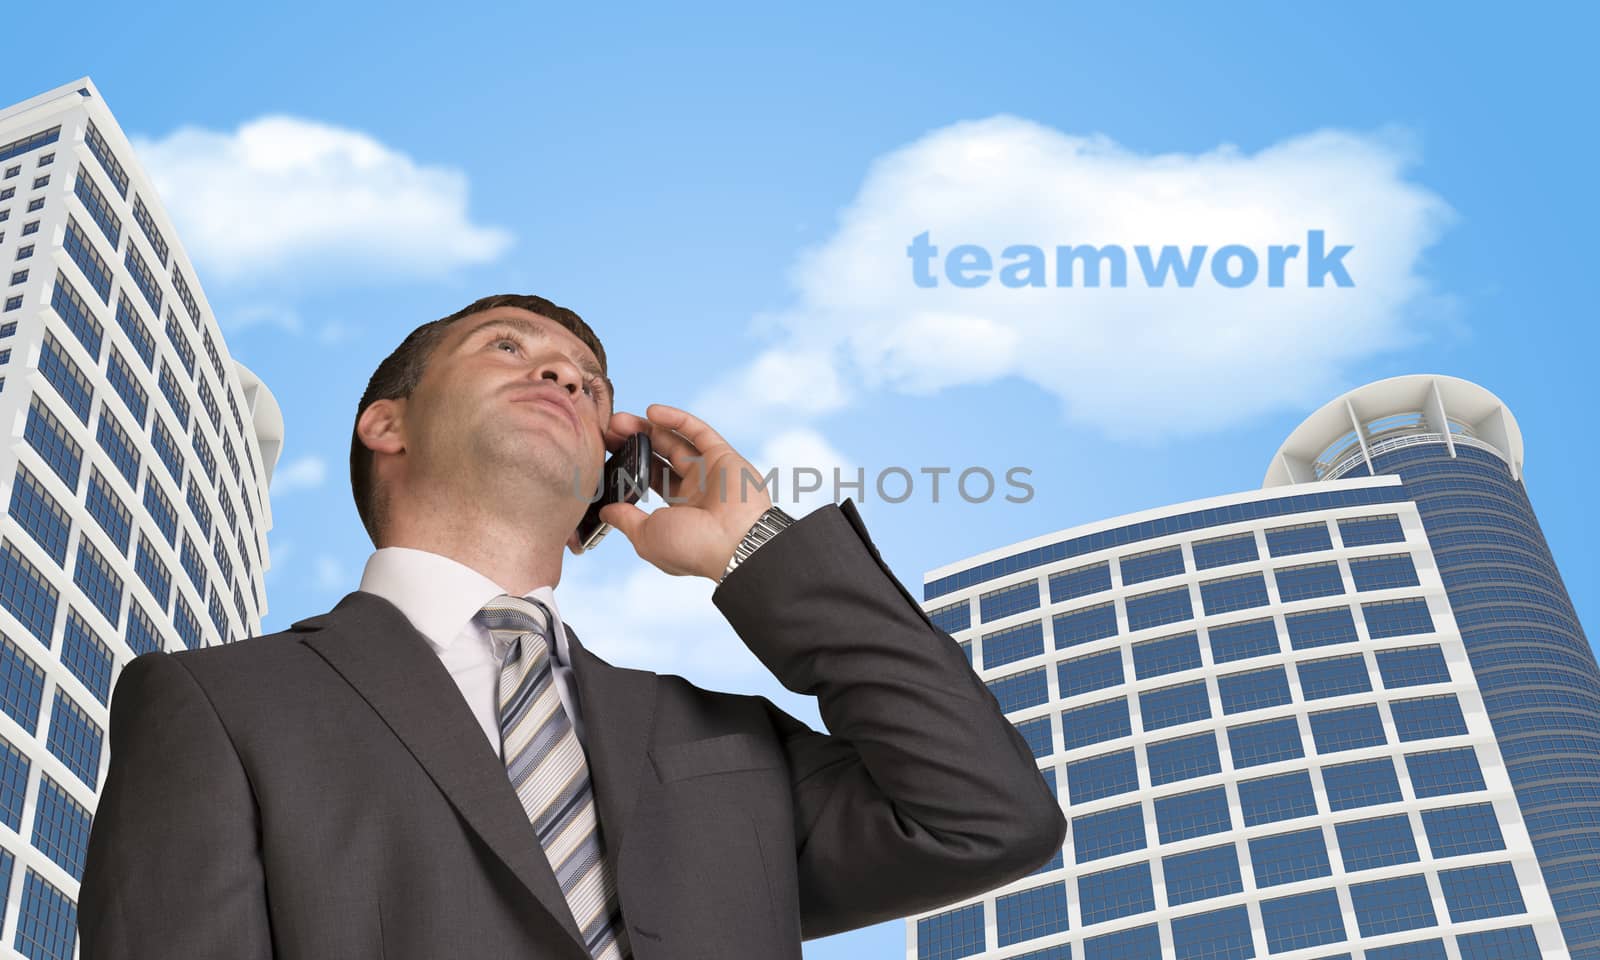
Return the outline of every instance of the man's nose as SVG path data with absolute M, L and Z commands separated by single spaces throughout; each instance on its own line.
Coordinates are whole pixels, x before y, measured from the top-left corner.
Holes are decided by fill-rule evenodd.
M 558 359 L 543 362 L 537 368 L 539 378 L 553 381 L 558 386 L 570 393 L 576 393 L 580 386 L 579 374 L 575 366 L 568 361 Z

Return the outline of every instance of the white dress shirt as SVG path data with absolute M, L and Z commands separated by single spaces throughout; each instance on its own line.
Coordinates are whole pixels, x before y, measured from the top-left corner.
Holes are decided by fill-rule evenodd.
M 509 592 L 479 572 L 449 557 L 413 548 L 387 547 L 376 550 L 366 563 L 358 590 L 379 596 L 395 605 L 430 644 L 456 683 L 497 755 L 501 754 L 497 697 L 500 669 L 510 645 L 493 641 L 488 630 L 473 617 L 489 600 Z M 551 586 L 540 586 L 522 596 L 544 602 L 554 617 L 553 681 L 581 745 L 585 739 L 568 652 L 567 637 Z

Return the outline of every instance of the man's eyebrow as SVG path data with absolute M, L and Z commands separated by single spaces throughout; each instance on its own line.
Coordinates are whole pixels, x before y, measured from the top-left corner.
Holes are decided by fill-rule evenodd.
M 518 332 L 532 339 L 544 340 L 548 338 L 548 332 L 537 324 L 520 317 L 501 317 L 484 321 L 468 332 L 463 342 L 470 340 L 484 330 L 497 327 Z M 599 366 L 593 362 L 581 357 L 571 359 L 586 375 L 604 380 L 609 387 L 609 381 Z

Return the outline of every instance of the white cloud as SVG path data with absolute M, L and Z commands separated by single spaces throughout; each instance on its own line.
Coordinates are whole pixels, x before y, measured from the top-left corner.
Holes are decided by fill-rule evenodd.
M 874 162 L 832 236 L 799 256 L 790 274 L 797 296 L 791 309 L 758 318 L 755 328 L 774 340 L 753 362 L 708 387 L 696 403 L 732 431 L 761 425 L 777 414 L 788 424 L 838 412 L 872 388 L 924 396 L 949 387 L 1021 377 L 1057 398 L 1062 417 L 1126 437 L 1218 428 L 1276 408 L 1313 406 L 1336 390 L 1356 361 L 1422 338 L 1430 311 L 1449 310 L 1451 301 L 1432 292 L 1420 271 L 1421 256 L 1455 215 L 1439 197 L 1403 177 L 1415 154 L 1403 133 L 1391 130 L 1369 135 L 1329 130 L 1293 137 L 1249 155 L 1226 143 L 1202 154 L 1140 154 L 1101 136 L 1077 137 L 1016 117 L 999 116 L 945 127 Z M 1281 288 L 1264 282 L 1230 290 L 1205 279 L 1191 288 L 1145 286 L 1133 247 L 1149 247 L 1245 244 L 1264 257 L 1269 244 L 1301 245 Z M 1120 244 L 1129 254 L 1128 286 L 1011 288 L 997 280 L 1004 250 L 1015 243 L 1044 248 L 1053 285 L 1056 246 Z M 1344 261 L 1355 286 L 1310 288 L 1305 281 L 1309 230 L 1324 230 L 1327 246 L 1351 245 Z M 954 245 L 979 244 L 995 256 L 994 279 L 983 287 L 957 288 L 943 278 L 942 259 Z M 924 230 L 939 249 L 934 289 L 915 285 L 906 247 Z
M 346 591 L 355 589 L 358 581 L 347 574 L 344 564 L 337 558 L 329 554 L 321 554 L 316 558 L 314 571 L 316 585 L 323 590 L 333 590 Z
M 314 455 L 306 455 L 274 469 L 271 487 L 271 493 L 275 495 L 306 489 L 314 489 L 320 487 L 326 479 L 326 463 L 322 458 Z
M 275 115 L 249 121 L 230 133 L 185 126 L 160 139 L 133 138 L 135 148 L 207 282 L 267 283 L 308 275 L 338 275 L 343 283 L 356 273 L 388 277 L 438 274 L 459 266 L 495 260 L 513 241 L 508 231 L 470 221 L 467 176 L 454 168 L 424 165 L 365 133 L 295 117 Z

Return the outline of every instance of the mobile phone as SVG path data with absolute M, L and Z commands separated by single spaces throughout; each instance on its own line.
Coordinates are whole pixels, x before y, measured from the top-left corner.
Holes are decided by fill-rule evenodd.
M 604 466 L 599 498 L 590 504 L 577 529 L 581 553 L 594 547 L 613 528 L 599 518 L 600 509 L 609 504 L 623 502 L 632 504 L 644 497 L 649 488 L 649 467 L 652 461 L 652 452 L 648 433 L 641 432 L 628 437 L 614 454 L 609 456 Z

